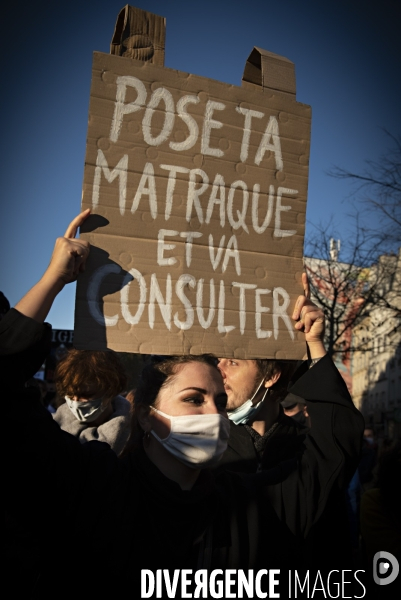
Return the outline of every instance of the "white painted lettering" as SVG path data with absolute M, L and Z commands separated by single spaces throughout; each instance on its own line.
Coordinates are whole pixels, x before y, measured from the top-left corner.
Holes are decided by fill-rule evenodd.
M 176 178 L 176 173 L 188 173 L 189 169 L 183 167 L 161 164 L 159 168 L 170 171 L 169 172 L 168 182 L 167 186 L 166 197 L 165 216 L 165 220 L 168 220 L 170 217 L 173 201 L 173 196 L 175 188 Z
M 174 101 L 170 91 L 162 87 L 154 91 L 148 104 L 145 113 L 142 124 L 143 135 L 145 142 L 151 146 L 158 146 L 162 143 L 167 140 L 170 135 L 174 125 L 175 113 Z M 158 107 L 161 101 L 163 101 L 165 109 L 165 115 L 162 129 L 156 137 L 153 137 L 151 130 L 151 121 L 156 108 Z
M 140 272 L 133 267 L 127 274 L 124 279 L 122 288 L 120 292 L 120 298 L 122 315 L 127 324 L 134 325 L 138 324 L 144 311 L 147 293 L 146 281 Z M 139 298 L 138 307 L 135 316 L 131 314 L 129 306 L 129 292 L 132 281 L 138 281 L 140 295 Z
M 181 237 L 185 238 L 185 246 L 186 266 L 188 267 L 190 266 L 192 259 L 192 243 L 194 239 L 202 237 L 203 234 L 199 232 L 181 232 L 180 235 Z
M 234 282 L 232 282 L 232 286 L 240 289 L 239 305 L 239 309 L 240 331 L 242 336 L 245 332 L 246 320 L 246 307 L 245 290 L 251 290 L 257 288 L 256 284 L 249 284 Z
M 152 330 L 154 328 L 155 318 L 155 302 L 158 303 L 162 316 L 168 330 L 171 330 L 171 319 L 172 297 L 172 286 L 171 275 L 167 273 L 166 282 L 166 289 L 165 300 L 162 294 L 155 273 L 151 274 L 151 281 L 149 299 L 149 325 Z
M 247 208 L 248 204 L 249 194 L 246 184 L 242 180 L 237 180 L 231 184 L 228 196 L 227 213 L 228 221 L 235 231 L 241 227 L 249 234 L 248 228 L 245 222 Z M 233 215 L 233 206 L 235 191 L 238 187 L 242 189 L 242 211 L 237 210 L 237 216 L 238 220 L 236 222 Z
M 261 296 L 266 295 L 271 293 L 271 290 L 267 289 L 263 289 L 257 288 L 255 295 L 255 325 L 256 335 L 258 339 L 265 339 L 271 337 L 272 331 L 262 329 L 262 314 L 269 312 L 270 308 L 262 305 L 261 300 Z
M 226 108 L 223 103 L 209 100 L 206 105 L 201 141 L 201 154 L 219 157 L 223 156 L 224 152 L 220 149 L 210 147 L 210 138 L 212 129 L 219 129 L 223 127 L 223 123 L 213 119 L 213 112 L 216 110 L 222 111 Z
M 149 162 L 145 164 L 143 173 L 136 193 L 134 197 L 133 203 L 131 208 L 131 212 L 135 213 L 138 207 L 140 201 L 143 195 L 147 195 L 149 198 L 149 206 L 151 215 L 154 220 L 157 216 L 157 201 L 155 180 L 154 173 L 154 169 L 152 163 Z
M 237 112 L 245 116 L 243 131 L 243 137 L 241 145 L 240 158 L 241 162 L 245 162 L 248 157 L 249 145 L 251 129 L 251 122 L 253 117 L 260 119 L 264 117 L 264 113 L 257 111 L 237 106 L 236 109 Z
M 214 271 L 216 270 L 220 262 L 222 255 L 223 251 L 223 247 L 225 240 L 225 235 L 223 235 L 220 241 L 219 247 L 215 256 L 214 251 L 214 245 L 213 234 L 209 234 L 209 254 L 211 263 Z
M 293 235 L 297 233 L 296 230 L 281 230 L 281 212 L 285 212 L 291 210 L 292 207 L 288 205 L 284 206 L 281 203 L 282 194 L 291 194 L 295 195 L 299 191 L 279 186 L 277 194 L 276 208 L 275 217 L 275 224 L 274 237 L 288 237 Z
M 185 111 L 188 104 L 198 104 L 200 100 L 197 96 L 191 95 L 185 95 L 177 103 L 177 116 L 182 119 L 187 126 L 189 131 L 188 137 L 183 142 L 170 142 L 169 147 L 176 151 L 184 151 L 193 147 L 198 139 L 199 129 L 196 120 Z
M 216 174 L 213 184 L 207 208 L 205 223 L 210 223 L 215 204 L 220 206 L 220 226 L 224 228 L 225 222 L 225 182 L 223 176 L 219 174 Z M 219 194 L 219 197 L 216 195 Z
M 290 303 L 290 298 L 287 292 L 284 288 L 280 287 L 276 287 L 273 291 L 273 322 L 274 338 L 277 339 L 279 331 L 279 319 L 281 318 L 286 326 L 292 340 L 294 340 L 295 335 L 294 332 L 292 322 L 289 316 L 286 311 Z M 282 304 L 280 304 L 280 296 L 283 300 Z
M 216 305 L 215 298 L 215 287 L 213 279 L 211 279 L 209 284 L 210 290 L 209 302 L 206 304 L 209 306 L 207 319 L 204 318 L 203 299 L 204 280 L 202 277 L 198 282 L 197 287 L 196 302 L 196 306 L 198 321 L 202 328 L 207 329 L 209 328 L 214 318 Z
M 219 298 L 218 315 L 218 333 L 227 333 L 236 328 L 232 325 L 226 326 L 224 323 L 225 299 L 225 292 L 224 281 L 220 280 Z
M 107 161 L 101 149 L 98 149 L 93 186 L 92 199 L 92 210 L 96 209 L 99 203 L 101 176 L 102 172 L 107 181 L 111 184 L 117 176 L 119 179 L 119 204 L 120 214 L 124 216 L 126 200 L 127 179 L 128 159 L 128 155 L 124 155 L 120 160 L 114 169 L 110 172 Z
M 92 317 L 99 325 L 109 327 L 115 326 L 118 322 L 118 314 L 111 317 L 104 316 L 99 307 L 99 295 L 100 287 L 104 278 L 111 274 L 119 274 L 122 268 L 116 264 L 110 264 L 108 265 L 104 265 L 96 269 L 90 278 L 87 289 L 87 300 L 89 311 Z
M 182 274 L 179 278 L 176 284 L 175 290 L 178 298 L 184 306 L 186 315 L 186 320 L 182 322 L 179 318 L 178 312 L 175 313 L 174 318 L 174 323 L 179 329 L 183 330 L 187 330 L 191 328 L 193 324 L 194 320 L 194 310 L 191 303 L 185 294 L 184 289 L 186 285 L 194 289 L 196 285 L 196 281 L 194 277 L 188 274 Z
M 274 195 L 274 186 L 272 185 L 269 186 L 269 191 L 268 204 L 265 218 L 262 225 L 259 227 L 259 196 L 260 188 L 259 184 L 255 184 L 253 188 L 252 201 L 252 224 L 254 229 L 256 233 L 260 234 L 264 233 L 266 229 L 269 225 L 271 220 L 273 211 Z
M 190 172 L 188 192 L 187 203 L 186 218 L 187 222 L 190 222 L 192 215 L 192 209 L 194 205 L 196 213 L 200 224 L 203 224 L 204 221 L 202 208 L 200 203 L 199 196 L 204 193 L 208 186 L 209 180 L 207 174 L 203 170 L 199 169 L 191 169 Z M 197 183 L 196 177 L 198 176 L 202 179 L 201 186 L 198 188 L 196 187 Z
M 280 171 L 283 170 L 283 163 L 280 138 L 279 135 L 278 123 L 276 117 L 271 116 L 261 141 L 255 157 L 255 164 L 260 165 L 266 151 L 269 150 L 274 153 L 275 159 L 276 169 Z
M 147 94 L 145 86 L 140 80 L 135 77 L 127 76 L 119 76 L 116 81 L 117 85 L 116 98 L 113 117 L 110 134 L 110 140 L 113 142 L 117 142 L 121 129 L 124 115 L 138 111 L 144 106 Z M 125 104 L 125 100 L 127 87 L 132 87 L 136 89 L 137 93 L 136 101 Z
M 226 271 L 228 262 L 233 257 L 237 275 L 240 276 L 241 274 L 240 257 L 238 247 L 237 239 L 235 235 L 233 235 L 228 242 L 223 263 L 222 268 L 223 273 Z
M 176 244 L 168 244 L 164 242 L 164 238 L 167 236 L 171 237 L 176 236 L 180 233 L 174 230 L 160 229 L 158 234 L 157 255 L 157 262 L 159 266 L 171 266 L 177 263 L 177 258 L 173 257 L 164 258 L 164 252 L 167 250 L 173 250 L 176 246 Z

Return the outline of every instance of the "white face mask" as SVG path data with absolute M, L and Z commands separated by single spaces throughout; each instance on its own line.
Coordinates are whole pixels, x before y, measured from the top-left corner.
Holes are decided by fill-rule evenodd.
M 226 449 L 230 430 L 229 419 L 219 414 L 210 414 L 175 416 L 171 416 L 151 407 L 157 413 L 170 420 L 170 434 L 162 440 L 152 428 L 151 433 L 166 449 L 181 462 L 192 468 L 202 468 L 210 466 L 218 462 Z
M 235 409 L 231 410 L 227 410 L 228 417 L 237 425 L 242 424 L 246 424 L 255 413 L 265 398 L 268 392 L 269 388 L 267 388 L 261 400 L 254 406 L 253 402 L 256 396 L 262 386 L 264 382 L 264 378 L 262 380 L 252 397 L 239 407 Z
M 82 401 L 75 401 L 66 395 L 65 398 L 68 407 L 71 411 L 77 420 L 81 422 L 91 422 L 97 419 L 104 411 L 106 409 L 107 403 L 103 403 L 103 398 L 96 399 L 89 401 L 84 402 Z

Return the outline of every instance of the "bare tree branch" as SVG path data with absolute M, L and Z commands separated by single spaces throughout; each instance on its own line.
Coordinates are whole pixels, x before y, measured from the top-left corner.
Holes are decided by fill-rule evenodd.
M 310 283 L 311 296 L 320 305 L 326 316 L 326 345 L 330 355 L 344 357 L 357 350 L 364 350 L 364 343 L 353 336 L 353 330 L 368 317 L 372 309 L 380 307 L 396 318 L 401 316 L 399 298 L 392 291 L 394 282 L 399 271 L 400 260 L 395 254 L 383 255 L 377 259 L 378 245 L 373 243 L 370 235 L 361 227 L 356 227 L 354 235 L 342 241 L 341 254 L 347 257 L 346 262 L 340 262 L 337 242 L 338 238 L 332 226 L 319 226 L 314 228 L 314 234 L 306 239 L 305 264 Z M 399 321 L 394 327 L 399 329 Z
M 339 167 L 329 171 L 329 175 L 342 180 L 349 180 L 354 186 L 352 193 L 354 200 L 354 209 L 357 213 L 362 210 L 374 215 L 376 219 L 375 227 L 365 228 L 365 233 L 370 235 L 371 239 L 382 244 L 382 251 L 391 249 L 395 250 L 401 239 L 401 136 L 392 134 L 385 130 L 391 145 L 388 151 L 376 161 L 366 161 L 367 166 L 363 173 L 355 173 Z

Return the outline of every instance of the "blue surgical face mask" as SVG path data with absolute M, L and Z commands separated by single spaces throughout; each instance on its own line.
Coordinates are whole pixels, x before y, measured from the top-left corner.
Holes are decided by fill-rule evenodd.
M 103 397 L 96 399 L 88 401 L 75 401 L 66 395 L 65 398 L 68 407 L 71 411 L 77 420 L 81 422 L 91 422 L 95 420 L 103 413 L 107 406 L 107 402 L 103 402 Z
M 262 380 L 252 397 L 239 407 L 235 409 L 231 410 L 227 410 L 228 417 L 232 421 L 237 425 L 242 424 L 246 424 L 256 412 L 264 400 L 270 388 L 266 388 L 266 389 L 261 400 L 254 406 L 253 402 L 256 396 L 264 383 L 264 378 Z

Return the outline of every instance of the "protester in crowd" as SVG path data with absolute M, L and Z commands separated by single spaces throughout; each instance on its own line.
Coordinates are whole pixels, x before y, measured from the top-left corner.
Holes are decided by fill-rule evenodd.
M 291 376 L 297 363 L 293 361 L 280 361 L 265 359 L 246 360 L 242 359 L 219 358 L 218 367 L 222 375 L 227 396 L 227 411 L 230 421 L 230 435 L 227 449 L 217 467 L 219 470 L 228 469 L 239 472 L 252 473 L 262 468 L 262 460 L 265 453 L 265 462 L 264 467 L 268 468 L 281 461 L 293 456 L 294 448 L 290 437 L 300 433 L 299 427 L 285 415 L 280 403 L 286 395 Z
M 19 376 L 20 389 L 6 406 L 11 412 L 10 419 L 18 419 L 19 441 L 8 462 L 6 476 L 7 508 L 38 536 L 41 553 L 58 552 L 59 565 L 50 573 L 40 573 L 30 597 L 43 598 L 54 593 L 56 582 L 62 581 L 63 592 L 94 596 L 109 593 L 118 598 L 129 591 L 139 596 L 141 570 L 218 568 L 249 569 L 312 566 L 304 561 L 302 542 L 321 515 L 333 487 L 338 486 L 356 466 L 362 430 L 362 417 L 353 405 L 343 380 L 323 347 L 324 320 L 322 312 L 305 296 L 298 297 L 293 316 L 297 331 L 304 331 L 313 366 L 305 364 L 295 378 L 290 391 L 306 399 L 313 424 L 312 433 L 305 436 L 302 454 L 268 469 L 244 478 L 227 472 L 215 475 L 208 469 L 225 451 L 230 428 L 225 410 L 226 394 L 219 371 L 207 357 L 186 356 L 154 363 L 145 369 L 135 394 L 136 433 L 144 433 L 134 450 L 121 460 L 106 445 L 95 441 L 85 444 L 60 429 L 48 413 L 34 400 L 23 386 L 26 376 L 49 348 L 51 329 L 44 321 L 55 297 L 64 286 L 74 280 L 84 268 L 89 249 L 87 242 L 75 239 L 77 229 L 89 214 L 86 210 L 70 224 L 64 238 L 58 238 L 50 264 L 41 280 L 23 298 L 0 325 L 0 339 L 6 340 L 2 369 L 13 369 Z M 62 518 L 50 523 L 44 507 L 50 497 Z M 81 536 L 90 546 L 83 556 L 75 557 L 81 551 Z M 15 362 L 23 358 L 23 365 L 16 369 Z
M 222 375 L 228 397 L 227 410 L 230 421 L 230 434 L 227 450 L 215 468 L 219 471 L 229 470 L 248 474 L 268 469 L 296 460 L 302 464 L 306 448 L 313 440 L 317 441 L 326 428 L 323 422 L 329 413 L 317 412 L 317 396 L 314 389 L 308 389 L 305 396 L 287 391 L 294 368 L 290 362 L 261 359 L 247 360 L 220 358 L 218 366 Z M 325 497 L 324 507 L 303 544 L 304 558 L 312 563 L 317 560 L 323 565 L 349 568 L 355 565 L 348 510 L 347 486 L 353 475 L 357 462 L 349 460 L 344 466 L 341 477 L 335 477 L 335 483 Z M 299 484 L 298 472 L 294 471 L 278 486 L 267 487 L 266 494 L 274 506 L 279 506 L 285 496 L 294 494 Z M 319 383 L 324 387 L 324 372 L 318 369 L 314 383 L 321 393 Z M 306 363 L 313 371 L 321 360 L 311 358 Z M 309 295 L 308 281 L 304 273 L 303 280 L 305 296 Z M 360 443 L 363 420 L 360 414 L 358 443 Z M 317 457 L 319 451 L 319 442 L 315 448 Z M 336 448 L 330 449 L 335 457 Z
M 111 350 L 99 351 L 71 349 L 62 360 L 58 362 L 55 372 L 55 382 L 58 395 L 65 399 L 65 403 L 61 404 L 53 416 L 55 420 L 63 430 L 77 437 L 81 443 L 96 440 L 108 443 L 118 456 L 123 450 L 130 436 L 131 428 L 131 403 L 120 394 L 125 389 L 127 378 L 124 368 L 117 354 Z

